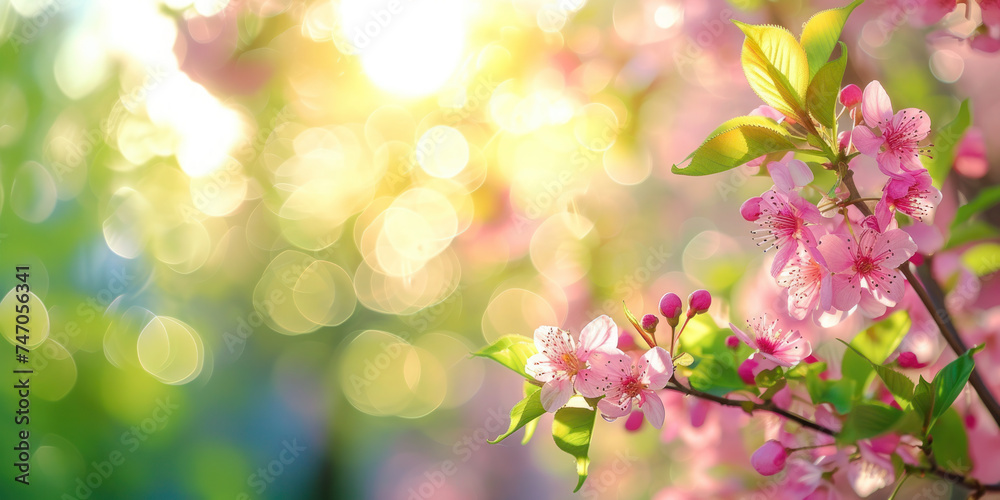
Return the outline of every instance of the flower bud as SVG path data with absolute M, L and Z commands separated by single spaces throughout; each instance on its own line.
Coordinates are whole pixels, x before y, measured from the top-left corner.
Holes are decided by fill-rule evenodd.
M 862 99 L 862 91 L 856 84 L 850 84 L 842 88 L 839 97 L 840 103 L 844 106 L 848 108 L 854 107 L 860 103 Z
M 754 469 L 760 474 L 764 476 L 770 476 L 779 473 L 784 469 L 787 457 L 787 450 L 778 440 L 769 440 L 754 452 L 751 458 L 751 463 Z
M 689 318 L 695 315 L 706 312 L 709 308 L 712 300 L 711 295 L 708 291 L 701 289 L 703 290 L 697 290 L 690 295 L 688 301 L 688 310 L 687 314 Z
M 748 358 L 739 366 L 737 372 L 743 382 L 749 385 L 755 385 L 754 369 L 758 366 L 758 362 L 750 358 Z
M 681 314 L 683 304 L 681 299 L 676 293 L 667 293 L 662 296 L 659 302 L 659 308 L 660 314 L 666 318 L 671 326 L 676 326 L 678 323 L 678 319 Z
M 731 349 L 735 350 L 739 348 L 741 342 L 735 335 L 731 335 L 726 338 L 726 346 Z
M 659 320 L 655 315 L 651 314 L 647 314 L 642 317 L 641 322 L 642 329 L 648 333 L 655 333 Z
M 897 359 L 901 368 L 922 368 L 926 366 L 926 363 L 921 363 L 915 354 L 909 351 L 900 353 Z
M 763 198 L 759 197 L 753 197 L 743 203 L 740 209 L 741 216 L 749 222 L 753 222 L 759 219 L 761 213 L 760 204 Z

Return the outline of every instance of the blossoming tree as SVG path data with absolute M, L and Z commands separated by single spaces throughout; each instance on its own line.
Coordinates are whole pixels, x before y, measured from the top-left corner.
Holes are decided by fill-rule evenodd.
M 578 338 L 555 326 L 539 326 L 533 337 L 508 336 L 478 352 L 524 377 L 524 399 L 512 407 L 509 430 L 492 441 L 499 442 L 524 427 L 526 443 L 544 413 L 555 413 L 551 432 L 557 446 L 575 458 L 580 488 L 588 476 L 589 446 L 598 414 L 607 421 L 640 415 L 658 429 L 665 424 L 663 393 L 674 392 L 755 415 L 764 412 L 780 416 L 781 426 L 751 455 L 750 466 L 765 477 L 786 470 L 779 498 L 827 498 L 842 480 L 860 497 L 900 485 L 910 476 L 936 477 L 954 484 L 974 499 L 1000 489 L 1000 484 L 987 484 L 972 474 L 966 430 L 969 419 L 981 414 L 1000 424 L 1000 408 L 973 360 L 982 345 L 968 348 L 941 302 L 942 292 L 928 270 L 933 249 L 915 241 L 943 198 L 940 188 L 970 114 L 964 102 L 955 121 L 938 129 L 931 147 L 932 125 L 925 111 L 913 108 L 894 110 L 890 97 L 879 81 L 843 85 L 848 49 L 839 39 L 845 21 L 860 1 L 844 7 L 820 12 L 805 23 L 799 38 L 782 27 L 734 22 L 745 35 L 741 60 L 747 81 L 765 105 L 722 124 L 673 173 L 690 176 L 711 175 L 739 167 L 770 176 L 775 186 L 743 203 L 740 213 L 750 227 L 752 241 L 774 255 L 769 274 L 784 291 L 785 311 L 760 311 L 745 327 L 717 325 L 707 314 L 713 298 L 707 290 L 694 291 L 685 305 L 678 294 L 668 293 L 660 300 L 658 315 L 625 313 L 643 344 L 626 342 L 611 318 L 602 314 L 583 328 Z M 928 380 L 909 371 L 929 363 L 901 345 L 916 317 L 929 317 L 955 356 Z M 853 316 L 864 317 L 865 330 L 815 355 L 812 332 L 789 330 L 776 317 L 785 315 L 796 320 L 807 320 L 815 330 L 830 328 Z M 878 166 L 865 174 L 880 176 L 881 192 L 860 193 L 853 176 L 866 168 L 865 160 Z M 977 396 L 963 421 L 955 405 L 968 383 Z M 971 202 L 954 223 L 960 225 L 985 203 Z M 932 150 L 939 157 L 926 168 Z

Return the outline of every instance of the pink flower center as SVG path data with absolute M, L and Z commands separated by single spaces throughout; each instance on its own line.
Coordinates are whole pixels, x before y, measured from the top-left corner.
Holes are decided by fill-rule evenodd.
M 869 274 L 876 269 L 876 265 L 873 260 L 870 256 L 861 255 L 856 259 L 855 267 L 858 273 L 864 276 Z
M 623 382 L 623 394 L 631 398 L 638 397 L 641 393 L 644 387 L 636 377 L 632 376 Z
M 764 335 L 756 339 L 757 346 L 760 352 L 767 354 L 775 354 L 780 344 L 780 339 L 775 336 Z
M 584 363 L 577 357 L 575 353 L 565 353 L 560 356 L 563 366 L 569 376 L 574 375 L 581 370 L 585 368 Z

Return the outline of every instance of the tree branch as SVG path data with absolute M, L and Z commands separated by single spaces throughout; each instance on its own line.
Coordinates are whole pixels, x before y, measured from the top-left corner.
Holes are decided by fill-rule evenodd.
M 922 280 L 917 280 L 909 267 L 909 262 L 904 262 L 899 269 L 916 293 L 938 327 L 942 335 L 956 355 L 961 355 L 968 350 L 947 314 L 947 310 L 943 302 L 943 293 L 931 275 L 929 270 L 922 266 L 918 267 Z M 974 389 L 998 426 L 1000 426 L 1000 405 L 987 387 L 979 372 L 974 368 L 969 380 Z M 841 179 L 848 190 L 851 198 L 860 198 L 858 190 L 853 180 L 853 173 L 845 162 L 841 162 L 838 166 Z M 857 206 L 864 215 L 869 216 L 873 213 L 866 204 L 858 202 Z
M 678 382 L 676 378 L 672 378 L 670 384 L 666 385 L 664 389 L 714 402 L 724 406 L 735 407 L 746 409 L 750 407 L 749 411 L 759 410 L 773 413 L 795 422 L 806 428 L 831 436 L 836 436 L 837 432 L 832 429 L 790 412 L 779 407 L 771 401 L 760 403 L 749 400 L 734 400 L 723 397 L 717 396 L 684 386 Z M 912 474 L 923 476 L 929 474 L 939 477 L 948 481 L 965 487 L 979 494 L 988 491 L 1000 491 L 1000 483 L 990 484 L 982 484 L 977 479 L 952 472 L 942 468 L 934 460 L 928 460 L 930 465 L 921 467 L 908 465 L 906 470 Z

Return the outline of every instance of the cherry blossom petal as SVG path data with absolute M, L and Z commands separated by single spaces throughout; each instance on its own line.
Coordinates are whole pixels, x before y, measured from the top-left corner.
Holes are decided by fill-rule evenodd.
M 576 354 L 582 360 L 586 361 L 592 352 L 596 350 L 609 350 L 617 348 L 618 338 L 618 327 L 608 315 L 601 315 L 593 320 L 582 329 L 580 336 L 580 344 Z
M 673 366 L 670 354 L 661 347 L 657 346 L 652 348 L 642 355 L 638 361 L 639 381 L 650 389 L 656 390 L 661 389 L 668 383 L 673 374 Z
M 541 390 L 540 398 L 543 408 L 548 412 L 554 412 L 566 405 L 574 393 L 572 380 L 566 375 L 561 377 L 557 377 L 544 384 Z
M 548 357 L 554 359 L 560 359 L 563 354 L 576 354 L 576 348 L 575 343 L 568 333 L 553 326 L 543 326 L 536 329 L 534 333 L 534 343 L 539 353 L 545 354 Z
M 730 328 L 739 339 L 749 346 L 755 349 L 757 348 L 754 340 L 750 338 L 747 334 L 733 324 L 729 323 Z
M 830 271 L 837 273 L 850 269 L 853 264 L 853 258 L 849 244 L 844 239 L 837 235 L 831 234 L 822 237 L 818 248 Z
M 540 382 L 548 382 L 557 376 L 558 372 L 563 371 L 564 367 L 558 362 L 541 353 L 537 353 L 528 358 L 525 367 L 525 372 Z
M 652 426 L 658 429 L 662 427 L 665 417 L 665 409 L 662 401 L 656 393 L 649 390 L 642 391 L 643 398 L 640 407 Z
M 862 154 L 873 157 L 877 155 L 881 147 L 885 141 L 883 137 L 875 135 L 871 129 L 863 126 L 857 126 L 852 133 L 852 142 Z
M 859 304 L 861 293 L 861 289 L 860 278 L 855 274 L 851 275 L 847 274 L 836 274 L 832 276 L 833 298 L 833 306 L 838 309 L 845 311 L 850 309 Z
M 632 398 L 628 397 L 624 397 L 620 399 L 614 399 L 607 397 L 605 397 L 598 402 L 598 409 L 601 411 L 603 418 L 612 420 L 630 414 L 632 407 Z
M 575 381 L 575 387 L 578 392 L 585 397 L 599 397 L 605 394 L 607 387 L 607 383 L 601 375 L 592 369 L 584 369 L 577 373 Z
M 862 113 L 865 123 L 872 128 L 883 128 L 890 123 L 893 115 L 891 100 L 878 80 L 874 80 L 867 85 L 863 93 L 862 102 Z
M 903 276 L 898 271 L 892 270 L 879 276 L 876 280 L 878 286 L 873 286 L 872 291 L 873 297 L 881 303 L 889 307 L 892 307 L 902 300 L 905 289 Z
M 871 251 L 871 255 L 882 259 L 878 264 L 882 267 L 893 268 L 897 267 L 908 260 L 917 250 L 916 244 L 913 242 L 908 233 L 900 229 L 894 229 L 881 234 L 876 239 Z

